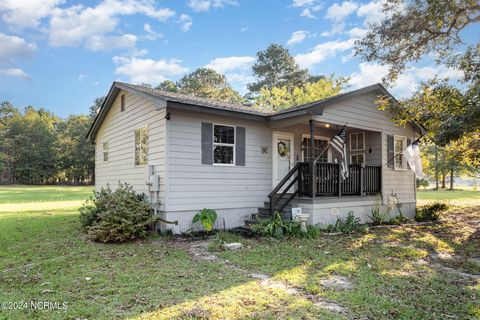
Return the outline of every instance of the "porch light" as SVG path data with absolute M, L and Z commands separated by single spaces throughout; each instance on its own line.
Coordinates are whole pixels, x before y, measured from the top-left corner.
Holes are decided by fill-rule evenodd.
M 328 124 L 327 122 L 325 125 L 326 128 L 329 128 L 330 126 L 329 122 Z

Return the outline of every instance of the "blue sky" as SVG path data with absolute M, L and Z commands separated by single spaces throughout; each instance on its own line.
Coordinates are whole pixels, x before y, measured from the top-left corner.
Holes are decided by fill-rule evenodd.
M 362 36 L 368 23 L 373 23 L 382 17 L 381 10 L 382 0 L 347 1 L 293 0 L 166 0 L 162 1 L 144 0 L 108 0 L 86 1 L 51 0 L 0 0 L 0 101 L 8 100 L 20 108 L 29 105 L 46 108 L 63 117 L 73 114 L 85 113 L 95 98 L 106 94 L 113 80 L 137 83 L 147 82 L 154 85 L 165 79 L 175 80 L 199 67 L 208 66 L 226 75 L 232 85 L 245 94 L 245 85 L 252 80 L 251 69 L 255 54 L 273 42 L 287 46 L 299 64 L 308 68 L 312 74 L 334 74 L 350 77 L 350 88 L 352 89 L 379 82 L 387 68 L 374 63 L 365 63 L 352 56 L 353 42 Z M 392 92 L 401 98 L 414 91 L 419 81 L 431 79 L 437 74 L 457 79 L 462 75 L 456 70 L 435 65 L 431 58 L 426 57 L 400 77 Z M 470 43 L 478 41 L 480 30 L 478 25 L 463 31 L 463 37 Z

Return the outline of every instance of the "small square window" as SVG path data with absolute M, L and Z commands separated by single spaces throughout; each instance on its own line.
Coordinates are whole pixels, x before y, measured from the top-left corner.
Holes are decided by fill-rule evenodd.
M 213 154 L 214 164 L 234 165 L 235 161 L 235 127 L 231 126 L 219 125 L 214 125 L 213 132 Z
M 102 145 L 103 145 L 103 160 L 104 162 L 108 162 L 109 156 L 109 143 L 108 141 L 104 141 Z
M 120 111 L 123 112 L 125 111 L 125 96 L 123 93 L 121 96 L 121 102 Z

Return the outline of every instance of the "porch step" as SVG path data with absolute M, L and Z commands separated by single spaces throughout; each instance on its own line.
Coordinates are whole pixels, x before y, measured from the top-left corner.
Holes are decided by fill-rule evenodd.
M 270 201 L 265 201 L 263 207 L 259 207 L 256 213 L 252 213 L 250 217 L 244 220 L 245 225 L 231 229 L 234 231 L 238 231 L 241 232 L 249 230 L 249 232 L 253 234 L 251 226 L 258 223 L 262 219 L 267 219 L 271 218 L 270 207 Z M 291 219 L 291 212 L 292 204 L 287 204 L 281 213 L 282 219 L 287 220 Z M 286 198 L 281 199 L 277 204 L 277 206 L 282 206 L 288 201 L 287 199 L 292 195 L 286 194 Z

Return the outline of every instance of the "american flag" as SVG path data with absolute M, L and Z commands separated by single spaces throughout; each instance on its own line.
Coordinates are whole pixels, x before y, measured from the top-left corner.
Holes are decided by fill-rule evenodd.
M 340 153 L 341 157 L 340 169 L 341 179 L 344 180 L 348 177 L 348 168 L 346 152 L 346 130 L 345 132 L 346 124 L 330 141 L 330 145 L 338 152 Z

